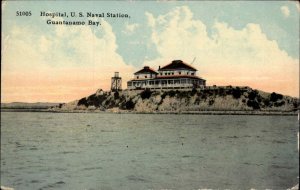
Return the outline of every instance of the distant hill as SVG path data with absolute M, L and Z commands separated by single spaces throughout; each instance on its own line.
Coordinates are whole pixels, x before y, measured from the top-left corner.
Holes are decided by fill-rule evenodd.
M 13 102 L 11 103 L 1 103 L 1 109 L 47 109 L 56 106 L 57 106 L 61 103 L 56 103 L 40 102 L 33 103 L 17 102 Z
M 269 93 L 247 87 L 236 87 L 228 86 L 226 87 L 207 87 L 203 89 L 185 89 L 177 90 L 173 89 L 165 90 L 125 90 L 117 92 L 107 92 L 100 89 L 94 94 L 72 102 L 62 105 L 51 110 L 56 111 L 77 111 L 81 110 L 92 111 L 107 111 L 114 110 L 115 112 L 126 111 L 141 113 L 149 113 L 153 112 L 157 113 L 162 112 L 186 112 L 209 111 L 249 111 L 272 112 L 296 112 L 299 108 L 299 99 L 297 98 L 282 95 L 278 93 Z

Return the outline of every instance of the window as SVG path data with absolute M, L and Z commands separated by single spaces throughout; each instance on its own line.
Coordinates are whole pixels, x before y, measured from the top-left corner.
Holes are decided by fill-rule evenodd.
M 145 78 L 147 78 L 147 75 L 145 75 Z
M 191 75 L 194 75 L 194 73 L 191 73 Z
M 138 79 L 139 79 L 139 76 L 135 77 Z
M 179 73 L 180 76 L 181 74 L 181 72 L 177 72 Z

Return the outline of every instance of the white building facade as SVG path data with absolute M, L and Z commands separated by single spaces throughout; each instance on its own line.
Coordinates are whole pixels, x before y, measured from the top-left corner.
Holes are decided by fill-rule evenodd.
M 127 88 L 130 89 L 171 89 L 194 88 L 200 88 L 206 86 L 206 80 L 201 78 L 196 75 L 197 70 L 193 67 L 187 64 L 180 60 L 174 60 L 169 64 L 161 68 L 159 67 L 158 71 L 156 71 L 147 66 L 140 70 L 134 73 L 134 78 L 127 82 Z

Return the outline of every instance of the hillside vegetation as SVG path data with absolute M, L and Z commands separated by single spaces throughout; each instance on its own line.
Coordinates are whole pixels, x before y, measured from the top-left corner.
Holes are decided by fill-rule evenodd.
M 120 111 L 124 110 L 136 112 L 173 112 L 196 111 L 266 111 L 296 112 L 299 107 L 299 99 L 275 93 L 268 93 L 261 91 L 252 89 L 248 87 L 214 87 L 202 89 L 168 90 L 126 90 L 115 92 L 107 92 L 100 89 L 94 94 L 61 106 L 60 110 L 96 110 L 107 111 L 111 110 L 116 111 Z

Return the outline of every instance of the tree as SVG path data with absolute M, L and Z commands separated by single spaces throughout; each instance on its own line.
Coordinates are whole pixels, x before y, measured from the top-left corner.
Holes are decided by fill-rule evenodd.
M 272 92 L 270 96 L 270 101 L 275 102 L 278 100 L 281 100 L 283 97 L 283 95 L 275 93 L 276 92 Z
M 241 97 L 242 93 L 239 87 L 237 87 L 232 90 L 232 95 L 235 99 L 239 99 Z

